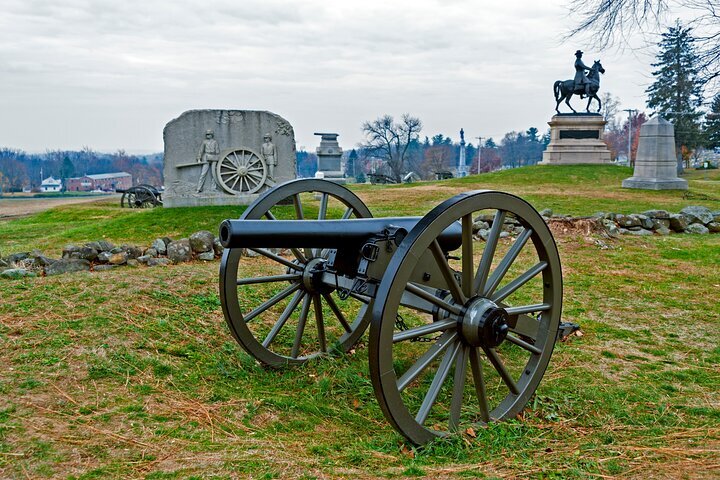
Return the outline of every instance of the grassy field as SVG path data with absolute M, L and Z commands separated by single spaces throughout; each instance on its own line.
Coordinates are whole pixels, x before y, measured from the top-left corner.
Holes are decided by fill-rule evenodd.
M 720 235 L 680 235 L 610 239 L 569 232 L 556 237 L 563 265 L 565 292 L 563 320 L 581 324 L 584 335 L 558 344 L 543 382 L 522 418 L 435 441 L 422 449 L 413 448 L 386 422 L 376 402 L 370 382 L 364 341 L 349 355 L 310 362 L 305 367 L 276 371 L 260 368 L 232 339 L 222 317 L 217 290 L 217 263 L 193 263 L 161 268 L 139 268 L 0 282 L 0 478 L 408 478 L 719 478 L 720 464 Z M 618 182 L 631 174 L 629 168 L 580 166 L 527 169 L 412 186 L 355 186 L 376 216 L 421 214 L 456 192 L 480 188 L 507 190 L 528 199 L 538 209 L 549 207 L 559 213 L 588 216 L 597 211 L 638 212 L 654 207 L 674 211 L 695 203 L 720 211 L 720 173 L 691 173 L 690 191 L 705 198 L 683 199 L 682 193 L 622 190 Z M 157 236 L 181 237 L 201 228 L 215 231 L 220 219 L 239 216 L 239 208 L 123 210 L 113 203 L 61 207 L 22 219 L 0 222 L 0 253 L 38 248 L 58 254 L 64 244 L 105 238 L 114 242 L 148 244 Z

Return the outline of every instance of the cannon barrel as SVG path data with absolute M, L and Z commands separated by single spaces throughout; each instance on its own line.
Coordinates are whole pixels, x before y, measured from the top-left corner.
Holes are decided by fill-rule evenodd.
M 397 240 L 401 240 L 423 217 L 385 217 L 383 218 L 371 218 L 336 220 L 224 220 L 220 226 L 220 241 L 225 248 L 301 248 L 305 247 L 343 249 L 358 249 L 373 236 L 382 234 L 384 230 L 395 231 L 401 230 Z M 460 223 L 456 222 L 442 232 L 438 240 L 444 252 L 458 249 L 462 243 L 462 229 Z

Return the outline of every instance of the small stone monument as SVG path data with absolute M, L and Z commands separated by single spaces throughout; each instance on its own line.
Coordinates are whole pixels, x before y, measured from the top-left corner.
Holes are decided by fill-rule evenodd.
M 678 189 L 687 191 L 688 187 L 687 180 L 677 177 L 677 162 L 675 154 L 674 128 L 672 124 L 659 116 L 655 116 L 641 126 L 634 172 L 633 176 L 622 181 L 622 187 L 629 188 L 656 190 Z
M 171 121 L 164 127 L 164 167 L 165 189 L 163 195 L 165 207 L 212 205 L 248 205 L 264 191 L 279 183 L 296 178 L 296 149 L 293 128 L 286 120 L 276 114 L 264 111 L 232 110 L 190 110 Z
M 323 173 L 326 180 L 330 180 L 339 183 L 345 183 L 345 181 L 341 166 L 341 160 L 343 151 L 337 140 L 339 134 L 335 133 L 316 133 L 314 134 L 321 137 L 321 141 L 320 146 L 315 150 L 318 158 L 318 171 Z
M 555 114 L 548 123 L 551 129 L 551 139 L 543 155 L 542 165 L 595 164 L 611 164 L 611 154 L 603 139 L 606 122 L 600 114 L 588 113 L 574 113 L 572 114 Z
M 463 177 L 467 176 L 468 172 L 468 167 L 466 163 L 466 144 L 464 136 L 464 129 L 461 128 L 460 133 L 460 147 L 458 167 L 457 169 L 458 173 L 458 177 Z

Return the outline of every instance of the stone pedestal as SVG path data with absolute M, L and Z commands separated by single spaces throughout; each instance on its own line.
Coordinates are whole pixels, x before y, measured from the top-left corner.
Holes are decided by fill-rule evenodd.
M 687 181 L 677 176 L 677 161 L 675 155 L 674 128 L 672 124 L 659 116 L 656 116 L 641 126 L 634 172 L 633 176 L 622 181 L 622 187 L 629 188 L 656 190 L 676 189 L 687 190 L 688 185 Z
M 551 140 L 543 155 L 542 165 L 597 164 L 611 164 L 611 155 L 607 145 L 603 142 L 605 121 L 600 114 L 556 114 L 548 123 L 551 128 Z
M 191 110 L 170 121 L 164 128 L 164 170 L 165 190 L 163 194 L 164 207 L 215 205 L 247 205 L 253 202 L 261 193 L 275 185 L 296 178 L 296 149 L 293 128 L 286 120 L 275 114 L 263 111 L 229 110 Z
M 314 133 L 318 136 L 322 136 L 320 146 L 315 150 L 318 158 L 318 172 L 323 172 L 324 179 L 340 183 L 345 183 L 345 179 L 342 170 L 342 162 L 341 162 L 343 151 L 337 140 L 339 134 L 333 133 Z

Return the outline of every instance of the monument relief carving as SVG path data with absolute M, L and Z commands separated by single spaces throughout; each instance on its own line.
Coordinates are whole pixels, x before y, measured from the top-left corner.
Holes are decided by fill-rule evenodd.
M 186 112 L 166 125 L 164 132 L 165 149 L 164 166 L 165 184 L 164 203 L 166 207 L 204 205 L 249 204 L 262 192 L 278 183 L 296 178 L 296 154 L 293 128 L 286 120 L 270 112 L 235 110 L 196 110 Z M 269 132 L 278 130 L 284 132 L 273 137 Z

